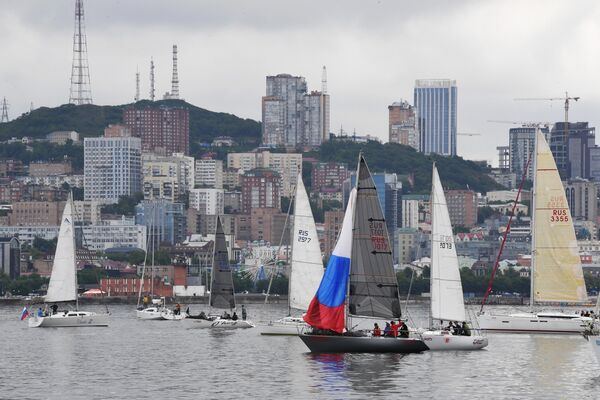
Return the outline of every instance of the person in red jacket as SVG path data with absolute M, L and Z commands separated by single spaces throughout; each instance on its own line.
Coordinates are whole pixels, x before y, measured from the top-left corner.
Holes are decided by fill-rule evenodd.
M 390 322 L 391 326 L 392 337 L 398 337 L 398 332 L 399 326 L 393 321 Z
M 377 323 L 375 323 L 374 326 L 373 332 L 373 336 L 377 337 L 381 336 L 381 330 Z

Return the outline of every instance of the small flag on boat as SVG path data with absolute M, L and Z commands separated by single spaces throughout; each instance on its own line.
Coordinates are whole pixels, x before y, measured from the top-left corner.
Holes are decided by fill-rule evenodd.
M 23 321 L 29 314 L 28 309 L 27 311 L 27 307 L 24 307 L 24 308 L 21 315 L 20 320 Z

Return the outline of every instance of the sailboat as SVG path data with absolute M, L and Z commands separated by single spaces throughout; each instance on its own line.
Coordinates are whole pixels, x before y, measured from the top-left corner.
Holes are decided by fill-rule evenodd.
M 300 338 L 312 352 L 336 353 L 351 352 L 384 353 L 412 353 L 425 351 L 429 349 L 422 340 L 415 338 L 393 337 L 379 337 L 371 334 L 372 323 L 401 318 L 401 313 L 397 280 L 394 273 L 392 255 L 387 229 L 372 176 L 361 152 L 359 156 L 356 184 L 351 194 L 344 218 L 340 234 L 319 287 L 303 319 L 314 329 L 310 332 L 300 333 Z
M 532 199 L 532 243 L 530 312 L 526 312 L 504 315 L 485 312 L 479 315 L 479 324 L 481 329 L 492 332 L 577 334 L 583 332 L 592 320 L 591 318 L 563 312 L 537 312 L 533 310 L 536 303 L 585 303 L 588 299 L 571 215 L 562 183 L 551 151 L 540 129 L 536 131 L 534 167 L 535 172 Z
M 308 196 L 300 173 L 299 172 L 296 188 L 293 224 L 290 237 L 292 245 L 291 264 L 288 291 L 288 316 L 275 321 L 271 321 L 267 326 L 262 328 L 261 335 L 298 335 L 300 330 L 309 327 L 300 316 L 292 316 L 292 309 L 306 311 L 314 294 L 317 290 L 323 274 L 323 266 L 321 252 L 315 224 Z
M 488 339 L 480 335 L 465 336 L 452 334 L 441 327 L 442 321 L 451 321 L 460 323 L 466 321 L 464 302 L 464 298 L 452 228 L 444 192 L 436 167 L 434 162 L 432 176 L 431 209 L 432 230 L 431 237 L 431 269 L 430 284 L 431 302 L 430 329 L 422 334 L 423 340 L 430 350 L 469 350 L 480 349 L 488 345 Z M 439 322 L 440 329 L 434 329 L 434 320 Z
M 233 311 L 236 307 L 234 290 L 232 272 L 229 260 L 229 255 L 221 219 L 217 215 L 215 238 L 213 252 L 213 258 L 211 278 L 211 285 L 209 299 L 209 306 L 212 308 L 219 308 Z M 205 318 L 188 318 L 186 319 L 194 322 L 196 328 L 202 328 L 240 329 L 251 328 L 255 326 L 252 322 L 245 320 L 226 318 L 219 316 L 209 316 Z
M 48 288 L 44 301 L 46 305 L 51 304 L 50 311 L 42 316 L 34 315 L 27 320 L 30 328 L 43 327 L 72 327 L 95 326 L 108 326 L 108 314 L 98 314 L 94 312 L 79 311 L 78 303 L 77 286 L 76 249 L 74 229 L 73 204 L 72 193 L 65 205 L 61 221 L 52 271 Z M 58 311 L 58 303 L 71 303 L 75 302 L 75 310 Z

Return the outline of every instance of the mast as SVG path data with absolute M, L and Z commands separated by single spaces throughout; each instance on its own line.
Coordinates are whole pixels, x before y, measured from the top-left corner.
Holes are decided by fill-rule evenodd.
M 536 191 L 538 147 L 538 141 L 537 139 L 539 127 L 536 127 L 534 141 L 534 154 L 533 177 L 531 209 L 532 209 L 530 223 L 530 227 L 532 240 L 531 243 L 531 255 L 530 278 L 530 308 L 533 309 L 534 303 L 534 288 L 535 290 L 534 279 L 535 253 L 536 253 L 535 241 L 536 237 L 535 230 L 536 197 Z
M 431 224 L 431 230 L 430 241 L 433 252 L 434 235 L 433 231 L 434 223 L 434 219 L 433 204 L 432 204 L 434 197 L 434 179 L 436 164 L 434 160 L 432 171 L 432 185 L 430 195 Z M 429 329 L 433 328 L 433 303 L 431 297 L 430 298 L 429 319 Z M 430 297 L 433 289 L 432 269 L 433 265 L 433 256 L 431 253 L 430 274 L 429 279 L 430 281 Z
M 291 287 L 293 262 L 294 240 L 293 241 L 294 227 L 294 220 L 288 225 L 289 232 L 290 246 L 290 250 L 287 255 L 292 254 L 292 260 L 290 261 L 288 256 L 289 273 L 288 286 L 288 316 L 291 316 L 291 309 L 292 311 L 291 302 Z M 290 204 L 288 207 L 288 215 L 286 219 L 286 223 L 290 216 L 291 206 L 291 202 L 294 201 L 294 215 L 296 215 L 296 211 L 297 205 L 296 199 L 298 188 L 298 183 L 296 183 L 296 189 L 294 193 L 294 197 L 290 200 Z
M 74 263 L 75 272 L 74 276 L 75 284 L 75 292 L 76 306 L 76 310 L 79 310 L 78 295 L 78 290 L 77 267 L 76 248 L 75 233 L 75 222 L 73 216 L 71 216 L 73 228 L 72 232 L 73 232 L 72 236 L 74 253 L 74 259 L 75 265 Z M 72 190 L 69 195 L 69 201 L 71 208 L 71 210 L 75 210 L 74 209 L 73 197 Z
M 346 301 L 345 308 L 346 322 L 345 324 L 348 331 L 349 325 L 349 316 L 350 312 L 349 308 L 350 302 L 350 277 L 352 273 L 352 268 L 350 267 L 349 273 L 349 277 L 346 288 Z M 355 185 L 354 187 L 357 192 L 357 194 L 355 202 L 357 202 L 358 198 L 358 185 L 361 160 L 363 156 L 362 148 L 359 152 L 356 172 L 355 179 Z M 354 237 L 354 223 L 356 211 L 357 208 L 355 203 L 355 206 L 352 212 L 352 218 L 351 222 L 352 230 L 352 234 Z

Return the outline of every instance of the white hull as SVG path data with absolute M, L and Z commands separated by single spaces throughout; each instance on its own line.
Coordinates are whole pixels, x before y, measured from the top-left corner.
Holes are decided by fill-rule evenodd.
M 261 332 L 260 333 L 261 335 L 284 336 L 298 336 L 302 332 L 307 330 L 310 326 L 304 322 L 302 318 L 294 317 L 286 317 L 276 321 L 272 321 L 267 325 L 260 328 Z
M 600 362 L 600 336 L 595 335 L 597 336 L 589 336 L 587 337 L 595 355 L 598 361 L 599 364 Z
M 214 319 L 187 319 L 192 322 L 194 328 L 202 328 L 225 329 L 241 329 L 254 328 L 255 326 L 252 322 L 245 320 L 240 320 L 222 319 L 218 317 Z
M 476 350 L 484 348 L 488 345 L 488 338 L 480 335 L 466 336 L 453 335 L 445 331 L 427 331 L 422 334 L 422 339 L 429 349 L 435 351 L 469 350 Z
M 99 327 L 108 326 L 109 314 L 97 314 L 93 312 L 71 311 L 67 313 L 63 312 L 48 316 L 43 317 L 33 316 L 29 318 L 28 322 L 29 328 L 44 327 L 54 328 L 61 327 Z
M 182 320 L 186 318 L 186 315 L 181 313 L 176 315 L 172 310 L 165 308 L 150 307 L 142 310 L 137 310 L 136 313 L 137 318 L 143 320 Z
M 555 313 L 524 313 L 504 315 L 496 315 L 488 313 L 478 315 L 478 320 L 480 329 L 488 332 L 511 333 L 533 333 L 570 334 L 581 334 L 592 321 L 590 317 L 583 317 L 571 314 Z

